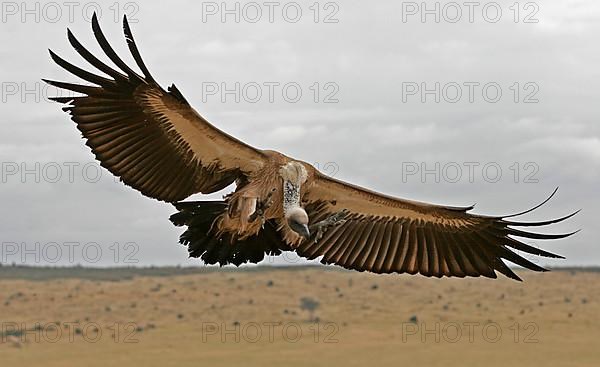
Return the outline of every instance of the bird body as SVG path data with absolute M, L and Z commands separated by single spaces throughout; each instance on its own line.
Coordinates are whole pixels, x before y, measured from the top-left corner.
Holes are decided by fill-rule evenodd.
M 497 271 L 513 279 L 520 279 L 506 264 L 505 260 L 535 271 L 546 270 L 511 250 L 547 257 L 561 257 L 515 239 L 559 239 L 571 234 L 552 235 L 535 233 L 514 228 L 543 226 L 560 222 L 575 214 L 544 222 L 519 222 L 510 220 L 511 216 L 487 216 L 470 213 L 471 207 L 453 207 L 430 204 L 392 197 L 326 176 L 311 165 L 275 151 L 257 149 L 219 130 L 195 111 L 174 84 L 165 90 L 156 82 L 143 62 L 126 18 L 123 25 L 127 45 L 142 75 L 133 70 L 117 55 L 104 36 L 94 14 L 92 27 L 96 40 L 116 68 L 107 65 L 91 53 L 68 31 L 68 40 L 82 58 L 107 77 L 95 74 L 71 64 L 50 51 L 51 58 L 61 67 L 92 84 L 84 85 L 46 80 L 48 84 L 79 93 L 76 97 L 59 97 L 53 99 L 63 104 L 101 165 L 145 196 L 174 204 L 178 212 L 170 218 L 175 225 L 188 227 L 179 240 L 189 248 L 190 256 L 201 258 L 207 264 L 234 265 L 261 261 L 266 254 L 278 255 L 285 251 L 294 251 L 302 257 L 361 271 L 419 274 L 427 276 L 482 276 L 495 278 Z M 195 193 L 210 194 L 226 188 L 235 183 L 236 189 L 221 201 L 181 202 Z
M 275 220 L 284 237 L 286 243 L 293 246 L 302 240 L 302 236 L 291 229 L 286 220 L 292 218 L 294 209 L 300 209 L 305 213 L 300 204 L 301 190 L 308 177 L 307 167 L 314 169 L 310 166 L 294 160 L 274 151 L 263 151 L 268 160 L 253 174 L 248 176 L 245 182 L 238 182 L 236 190 L 227 197 L 228 211 L 224 213 L 217 219 L 216 228 L 219 234 L 227 232 L 233 234 L 242 239 L 258 234 L 266 220 Z M 252 217 L 256 212 L 260 204 L 266 205 L 269 201 L 268 207 L 264 208 L 260 220 Z

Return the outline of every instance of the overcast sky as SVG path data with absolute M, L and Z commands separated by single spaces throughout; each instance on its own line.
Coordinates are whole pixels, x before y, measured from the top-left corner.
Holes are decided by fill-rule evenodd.
M 76 128 L 58 106 L 44 99 L 57 90 L 43 88 L 40 78 L 76 81 L 48 58 L 48 47 L 77 65 L 88 67 L 70 47 L 65 36 L 67 26 L 99 56 L 90 28 L 91 11 L 98 9 L 105 34 L 124 59 L 130 60 L 121 31 L 120 16 L 128 13 L 140 51 L 155 78 L 165 86 L 174 82 L 197 110 L 223 130 L 259 148 L 270 148 L 315 164 L 334 176 L 396 196 L 448 205 L 476 205 L 475 213 L 507 214 L 533 207 L 560 185 L 559 192 L 548 205 L 522 219 L 531 220 L 555 218 L 583 208 L 578 216 L 549 230 L 559 232 L 583 229 L 570 239 L 535 244 L 568 257 L 565 261 L 538 260 L 542 265 L 600 265 L 599 235 L 600 129 L 598 107 L 600 99 L 600 5 L 597 1 L 483 2 L 471 4 L 428 1 L 426 10 L 417 2 L 380 1 L 375 4 L 364 1 L 322 2 L 308 1 L 263 3 L 229 2 L 225 10 L 219 1 L 121 2 L 109 1 L 73 3 L 2 2 L 0 77 L 2 84 L 1 130 L 0 233 L 3 246 L 0 262 L 36 264 L 57 258 L 57 264 L 126 265 L 134 261 L 144 265 L 197 264 L 176 241 L 182 230 L 169 224 L 172 206 L 149 199 L 113 179 L 108 171 L 100 170 Z M 18 251 L 29 250 L 24 262 Z

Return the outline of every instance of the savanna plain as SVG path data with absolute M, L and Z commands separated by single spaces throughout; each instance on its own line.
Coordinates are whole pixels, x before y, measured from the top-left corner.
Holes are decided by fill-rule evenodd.
M 265 366 L 274 365 L 297 366 L 393 366 L 410 365 L 447 366 L 600 366 L 600 272 L 590 269 L 563 269 L 545 273 L 519 272 L 523 283 L 505 279 L 432 279 L 402 275 L 377 275 L 337 270 L 327 267 L 256 267 L 239 270 L 206 268 L 89 269 L 83 268 L 34 268 L 4 265 L 0 267 L 0 362 L 2 366 L 105 366 L 109 365 L 148 366 Z

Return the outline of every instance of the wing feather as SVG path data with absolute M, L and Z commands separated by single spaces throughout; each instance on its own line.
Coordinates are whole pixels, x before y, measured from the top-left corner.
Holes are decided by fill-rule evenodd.
M 314 258 L 322 256 L 322 263 L 339 265 L 351 269 L 381 273 L 406 273 L 437 277 L 448 276 L 464 277 L 468 276 L 497 278 L 496 271 L 516 280 L 520 280 L 503 260 L 534 271 L 546 271 L 542 267 L 522 257 L 509 248 L 539 256 L 557 258 L 561 256 L 537 248 L 514 238 L 547 240 L 564 238 L 576 233 L 558 234 L 544 234 L 526 231 L 514 227 L 535 227 L 558 223 L 572 217 L 575 213 L 553 220 L 534 222 L 507 221 L 511 216 L 498 217 L 478 215 L 469 212 L 473 207 L 448 207 L 400 199 L 378 193 L 325 176 L 315 170 L 303 194 L 303 202 L 308 203 L 309 217 L 321 219 L 342 211 L 348 213 L 347 220 L 343 225 L 329 229 L 318 241 L 306 241 L 297 248 L 299 255 Z M 328 203 L 325 207 L 320 204 L 318 213 L 309 211 L 313 203 Z
M 378 273 L 382 272 L 383 264 L 387 253 L 390 246 L 393 230 L 394 225 L 400 225 L 396 223 L 388 220 L 385 225 L 385 227 L 382 231 L 382 236 L 381 240 L 376 240 L 376 243 L 373 244 L 375 251 L 371 254 L 374 255 L 373 262 L 371 266 L 374 272 Z
M 61 97 L 52 99 L 68 105 L 62 109 L 68 112 L 102 166 L 120 178 L 126 184 L 155 199 L 171 202 L 179 201 L 195 193 L 211 193 L 226 187 L 240 177 L 249 175 L 262 167 L 267 159 L 265 153 L 230 136 L 213 126 L 192 108 L 174 85 L 167 92 L 154 81 L 140 55 L 126 17 L 123 22 L 126 41 L 133 58 L 143 75 L 139 75 L 119 57 L 104 35 L 94 13 L 92 21 L 92 29 L 95 37 L 102 50 L 117 68 L 108 66 L 85 48 L 69 30 L 68 35 L 69 42 L 84 60 L 109 78 L 89 72 L 66 61 L 50 50 L 50 56 L 59 66 L 94 86 L 45 80 L 48 84 L 83 95 L 69 98 Z

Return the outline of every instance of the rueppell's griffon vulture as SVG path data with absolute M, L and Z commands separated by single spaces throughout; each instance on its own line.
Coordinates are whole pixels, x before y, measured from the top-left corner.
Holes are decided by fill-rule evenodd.
M 51 85 L 78 93 L 78 96 L 52 98 L 63 104 L 101 165 L 146 196 L 174 204 L 178 212 L 170 218 L 176 226 L 188 226 L 179 241 L 188 246 L 190 256 L 200 258 L 207 264 L 239 264 L 260 262 L 266 254 L 279 255 L 283 251 L 295 251 L 299 256 L 311 259 L 322 257 L 322 263 L 339 265 L 346 268 L 377 273 L 419 273 L 426 276 L 482 276 L 495 278 L 497 271 L 513 279 L 520 280 L 503 260 L 537 271 L 546 270 L 516 253 L 512 249 L 535 255 L 554 258 L 559 256 L 524 243 L 514 237 L 529 239 L 559 239 L 571 234 L 550 235 L 534 233 L 514 228 L 542 226 L 560 222 L 575 214 L 552 220 L 532 223 L 511 221 L 509 216 L 485 216 L 468 213 L 473 207 L 447 207 L 406 200 L 377 193 L 324 175 L 311 165 L 274 151 L 256 149 L 217 129 L 192 108 L 174 84 L 166 90 L 157 84 L 142 60 L 126 18 L 123 23 L 126 42 L 141 74 L 133 70 L 117 55 L 104 36 L 95 15 L 92 20 L 93 33 L 101 48 L 116 67 L 109 66 L 91 53 L 68 30 L 68 40 L 80 56 L 105 76 L 95 74 L 71 64 L 50 51 L 51 58 L 63 68 L 93 85 L 84 85 L 44 80 Z M 180 202 L 194 193 L 210 194 L 225 188 L 234 183 L 237 188 L 221 201 Z

